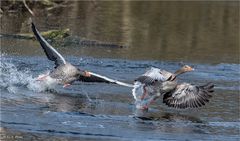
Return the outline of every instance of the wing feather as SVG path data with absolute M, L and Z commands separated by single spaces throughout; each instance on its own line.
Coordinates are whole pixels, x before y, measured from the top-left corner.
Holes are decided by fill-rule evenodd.
M 91 72 L 88 72 L 92 75 L 90 77 L 84 76 L 80 76 L 79 81 L 88 82 L 101 82 L 110 83 L 117 84 L 123 86 L 129 87 L 133 87 L 133 85 L 131 84 L 126 83 L 116 80 L 112 79 L 102 75 Z
M 206 104 L 212 96 L 211 94 L 213 91 L 214 85 L 211 83 L 201 86 L 192 85 L 187 83 L 183 83 L 183 84 L 178 85 L 174 91 L 168 93 L 163 96 L 163 103 L 164 103 L 170 107 L 181 108 L 195 108 L 200 107 Z
M 48 59 L 55 62 L 55 68 L 59 66 L 61 64 L 66 64 L 66 62 L 62 55 L 55 50 L 48 42 L 44 39 L 36 28 L 33 22 L 32 25 L 32 30 L 36 38 L 39 42 L 45 53 Z
M 157 81 L 161 82 L 165 81 L 170 78 L 173 74 L 164 70 L 160 70 L 162 69 L 152 67 L 152 68 L 147 71 L 142 75 L 138 77 L 135 81 L 138 81 L 142 83 L 143 84 L 147 85 L 151 85 L 155 82 Z
M 153 67 L 151 68 L 142 75 L 143 76 L 147 76 L 155 80 L 161 81 L 165 81 L 170 77 L 173 75 L 173 74 L 167 71 L 159 69 L 160 68 L 155 68 Z
M 152 84 L 157 81 L 159 80 L 157 79 L 155 79 L 151 77 L 147 76 L 142 76 L 138 77 L 135 81 L 137 81 L 141 82 L 141 83 L 146 85 L 147 86 Z

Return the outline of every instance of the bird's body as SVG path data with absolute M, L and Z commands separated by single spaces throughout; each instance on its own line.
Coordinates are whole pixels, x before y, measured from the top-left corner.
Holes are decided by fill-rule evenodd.
M 65 84 L 70 84 L 75 81 L 78 80 L 81 74 L 79 70 L 75 67 L 69 63 L 67 63 L 65 64 L 59 65 L 58 67 L 51 72 L 50 72 L 49 76 L 58 80 L 60 82 L 58 83 Z
M 148 93 L 148 95 L 150 95 L 158 93 L 158 88 L 156 84 L 156 82 L 160 83 L 167 80 L 168 79 L 167 76 L 166 76 L 158 72 L 161 72 L 161 70 L 157 68 L 153 68 L 152 66 L 152 68 L 142 75 L 135 80 L 134 84 L 134 88 L 132 89 L 132 93 L 135 100 L 137 101 L 142 99 L 144 94 L 144 91 L 147 91 Z M 165 73 L 170 77 L 171 74 L 169 73 Z
M 174 82 L 177 75 L 179 75 L 188 71 L 192 71 L 193 69 L 190 67 L 186 65 L 185 65 L 174 73 L 169 72 L 165 70 L 158 68 L 152 67 L 148 70 L 142 75 L 137 78 L 134 83 L 134 87 L 132 91 L 133 97 L 134 95 L 135 100 L 143 99 L 142 96 L 144 97 L 144 96 L 153 94 L 158 95 L 157 93 L 159 93 L 159 88 L 167 88 L 165 87 L 169 86 L 165 84 L 167 84 L 167 82 L 165 83 L 162 82 L 169 81 L 168 82 L 172 89 L 172 85 L 173 85 L 177 82 Z M 162 83 L 164 84 L 164 87 L 162 85 Z
M 132 93 L 135 100 L 136 107 L 141 109 L 148 108 L 148 105 L 155 99 L 165 93 L 170 91 L 176 87 L 176 82 L 174 81 L 167 81 L 173 74 L 167 71 L 157 68 L 156 68 L 153 67 L 148 70 L 142 75 L 137 78 L 134 83 L 134 88 L 132 89 Z

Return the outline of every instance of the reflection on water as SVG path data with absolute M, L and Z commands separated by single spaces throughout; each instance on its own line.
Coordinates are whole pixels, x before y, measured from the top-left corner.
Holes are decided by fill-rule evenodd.
M 76 48 L 72 49 L 68 54 L 79 55 L 89 55 L 97 57 L 116 57 L 132 59 L 147 59 L 164 60 L 187 61 L 214 63 L 227 62 L 238 63 L 239 43 L 239 9 L 239 2 L 131 2 L 127 1 L 117 2 L 80 2 L 76 1 L 70 3 L 68 8 L 62 7 L 48 11 L 44 10 L 34 9 L 37 15 L 34 20 L 41 31 L 48 29 L 59 29 L 70 28 L 72 35 L 80 36 L 86 38 L 126 45 L 130 47 L 120 50 L 116 49 Z M 26 12 L 24 15 L 12 16 L 5 14 L 1 17 L 1 33 L 14 33 L 31 32 L 27 23 L 29 15 Z M 29 54 L 38 54 L 38 52 L 29 52 L 33 46 L 37 46 L 36 42 L 28 41 L 4 40 L 2 42 L 3 51 L 8 53 Z M 14 50 L 9 47 L 22 46 L 21 50 Z

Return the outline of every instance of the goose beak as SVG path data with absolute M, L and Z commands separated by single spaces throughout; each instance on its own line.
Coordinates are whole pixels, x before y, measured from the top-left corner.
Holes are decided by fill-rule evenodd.
M 86 71 L 84 73 L 86 77 L 91 77 L 91 76 L 90 72 Z
M 187 68 L 186 67 L 187 71 L 194 71 L 195 69 L 189 66 L 186 66 Z

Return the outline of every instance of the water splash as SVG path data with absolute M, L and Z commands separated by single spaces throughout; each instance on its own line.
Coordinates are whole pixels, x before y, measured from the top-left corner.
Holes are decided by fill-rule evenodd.
M 50 89 L 54 89 L 55 85 L 56 84 L 52 81 L 38 81 L 32 76 L 30 71 L 26 69 L 24 70 L 18 70 L 18 69 L 15 65 L 8 61 L 8 62 L 4 59 L 4 55 L 2 54 L 1 53 L 0 62 L 0 87 L 1 89 L 5 89 L 10 93 L 17 93 L 20 87 L 25 87 L 32 91 L 39 92 L 45 91 Z

